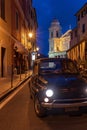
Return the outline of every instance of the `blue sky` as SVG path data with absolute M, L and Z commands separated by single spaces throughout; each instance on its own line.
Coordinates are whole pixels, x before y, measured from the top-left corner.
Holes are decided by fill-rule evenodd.
M 37 45 L 38 45 L 40 49 L 40 53 L 47 55 L 48 54 L 49 46 L 49 41 L 48 43 L 49 36 L 49 32 L 48 30 L 53 19 L 55 18 L 59 20 L 60 24 L 62 27 L 62 33 L 66 32 L 69 28 L 70 24 L 72 29 L 76 26 L 76 19 L 75 14 L 87 1 L 87 0 L 33 0 L 33 7 L 37 8 L 36 9 L 37 18 L 38 22 L 37 39 Z

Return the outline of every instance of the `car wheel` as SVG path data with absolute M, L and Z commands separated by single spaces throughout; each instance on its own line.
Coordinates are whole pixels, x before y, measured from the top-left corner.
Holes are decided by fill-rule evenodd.
M 38 117 L 42 117 L 46 116 L 46 109 L 42 107 L 40 102 L 38 98 L 39 97 L 35 97 L 34 104 L 34 108 L 35 112 Z

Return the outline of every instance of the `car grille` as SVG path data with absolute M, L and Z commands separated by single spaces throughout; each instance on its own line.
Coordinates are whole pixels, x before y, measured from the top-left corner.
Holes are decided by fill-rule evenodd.
M 62 89 L 57 89 L 59 90 L 55 92 L 55 99 L 57 97 L 59 99 L 70 99 L 83 98 L 87 97 L 87 95 L 84 94 L 83 90 L 81 90 L 77 88 L 64 88 Z

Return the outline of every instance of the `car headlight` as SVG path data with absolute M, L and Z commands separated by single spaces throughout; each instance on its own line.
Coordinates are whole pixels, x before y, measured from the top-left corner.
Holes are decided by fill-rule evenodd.
M 46 96 L 48 97 L 52 97 L 54 93 L 53 90 L 49 89 L 46 91 Z

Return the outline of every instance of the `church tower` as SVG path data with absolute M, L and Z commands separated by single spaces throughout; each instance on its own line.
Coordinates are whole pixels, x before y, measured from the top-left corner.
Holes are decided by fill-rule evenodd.
M 63 35 L 61 32 L 61 28 L 60 24 L 58 20 L 54 19 L 52 23 L 51 24 L 50 28 L 49 29 L 49 57 L 58 57 L 63 58 L 67 57 L 67 51 L 70 47 L 71 32 L 71 29 L 67 30 Z
M 56 57 L 56 55 L 57 57 L 56 52 L 60 51 L 60 38 L 62 34 L 61 33 L 61 27 L 59 21 L 56 19 L 54 19 L 51 24 L 50 28 L 49 29 L 49 57 Z

